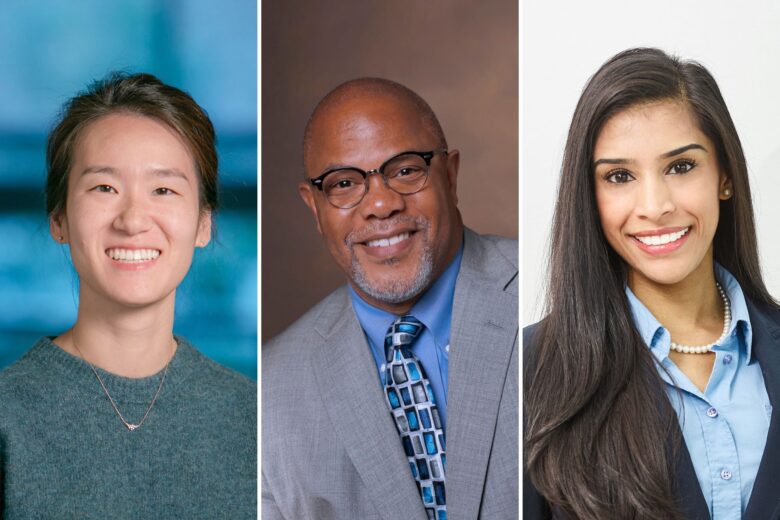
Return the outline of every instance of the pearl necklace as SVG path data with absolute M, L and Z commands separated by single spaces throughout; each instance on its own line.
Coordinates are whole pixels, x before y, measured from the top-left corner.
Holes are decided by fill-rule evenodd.
M 690 346 L 678 344 L 674 342 L 670 342 L 670 349 L 682 353 L 700 354 L 710 352 L 715 345 L 721 343 L 727 338 L 731 323 L 731 316 L 730 303 L 723 289 L 717 281 L 716 286 L 721 297 L 724 303 L 724 322 L 723 331 L 720 337 L 710 344 L 699 346 Z

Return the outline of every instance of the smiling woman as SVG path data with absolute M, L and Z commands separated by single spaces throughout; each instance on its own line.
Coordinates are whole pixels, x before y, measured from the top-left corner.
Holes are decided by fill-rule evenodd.
M 587 83 L 574 113 L 565 150 L 551 243 L 547 318 L 524 330 L 525 366 L 525 518 L 574 518 L 691 519 L 770 518 L 780 497 L 775 477 L 780 443 L 780 423 L 774 418 L 780 378 L 780 310 L 766 289 L 760 272 L 746 162 L 737 133 L 715 80 L 702 65 L 667 55 L 658 49 L 630 49 L 608 60 Z
M 213 126 L 204 111 L 185 93 L 146 74 L 128 75 L 114 74 L 70 100 L 49 139 L 47 197 L 51 234 L 56 241 L 67 246 L 79 280 L 78 318 L 72 328 L 53 338 L 43 337 L 23 358 L 0 374 L 0 512 L 4 517 L 109 518 L 129 514 L 135 517 L 254 518 L 256 510 L 256 390 L 253 382 L 203 357 L 190 343 L 172 334 L 176 290 L 189 270 L 195 248 L 206 246 L 210 240 L 213 213 L 217 208 L 217 159 Z

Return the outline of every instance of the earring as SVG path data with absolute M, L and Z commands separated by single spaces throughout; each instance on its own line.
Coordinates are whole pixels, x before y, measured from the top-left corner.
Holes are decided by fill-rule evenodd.
M 730 198 L 732 193 L 730 188 L 725 188 L 723 191 L 723 196 L 727 198 Z
M 61 234 L 58 238 L 58 241 L 61 242 L 65 239 L 64 238 Z

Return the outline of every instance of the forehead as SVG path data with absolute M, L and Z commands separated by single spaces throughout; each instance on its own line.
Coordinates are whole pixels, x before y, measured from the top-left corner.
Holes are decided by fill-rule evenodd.
M 684 103 L 671 101 L 664 101 L 634 106 L 622 111 L 611 117 L 604 125 L 598 135 L 594 151 L 594 161 L 603 158 L 640 158 L 644 156 L 655 156 L 693 143 L 702 144 L 707 150 L 712 151 L 712 144 L 700 129 L 695 117 L 688 105 Z
M 425 123 L 421 114 L 410 103 L 388 97 L 372 96 L 362 96 L 358 98 L 345 100 L 328 107 L 316 116 L 311 129 L 306 168 L 310 175 L 333 166 L 352 165 L 369 169 L 374 168 L 391 156 L 404 151 L 427 151 L 436 147 L 436 138 Z
M 104 116 L 88 124 L 79 134 L 74 144 L 72 168 L 99 166 L 111 167 L 120 170 L 131 170 L 157 168 L 177 168 L 194 174 L 194 161 L 183 139 L 169 126 L 153 118 L 133 114 L 117 113 Z

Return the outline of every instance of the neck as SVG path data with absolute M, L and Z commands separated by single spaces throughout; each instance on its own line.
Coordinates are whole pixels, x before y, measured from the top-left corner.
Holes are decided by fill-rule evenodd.
M 168 297 L 152 305 L 132 308 L 124 306 L 99 304 L 83 294 L 80 299 L 77 320 L 73 327 L 53 341 L 70 354 L 83 358 L 90 363 L 116 375 L 134 378 L 148 377 L 162 370 L 171 359 L 176 349 L 176 343 L 172 335 L 175 292 Z
M 723 302 L 717 289 L 712 262 L 704 261 L 703 267 L 679 282 L 672 284 L 660 284 L 632 272 L 629 276 L 628 285 L 637 297 L 669 332 L 673 341 L 680 344 L 693 345 L 700 345 L 709 343 L 720 336 L 723 328 L 724 310 Z

